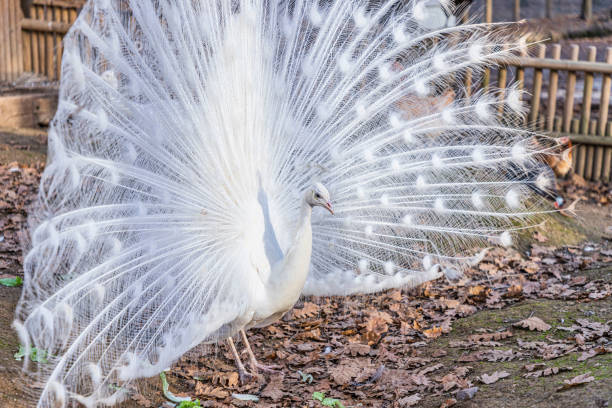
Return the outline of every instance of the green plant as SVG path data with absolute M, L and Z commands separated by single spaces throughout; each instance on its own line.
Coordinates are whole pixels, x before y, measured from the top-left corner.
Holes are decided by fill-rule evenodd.
M 197 400 L 193 401 L 182 401 L 178 406 L 177 404 L 176 408 L 192 408 L 201 407 L 200 400 Z
M 23 357 L 29 356 L 30 360 L 33 362 L 44 363 L 48 363 L 48 354 L 46 350 L 40 350 L 40 351 L 36 348 L 31 348 L 28 350 L 22 345 L 20 344 L 18 352 L 13 355 L 16 361 L 21 361 Z
M 14 287 L 21 286 L 23 283 L 23 279 L 20 277 L 13 277 L 9 278 L 1 278 L 0 280 L 0 284 L 9 287 Z
M 345 407 L 340 400 L 327 397 L 324 396 L 326 395 L 322 392 L 314 392 L 312 398 L 317 401 L 321 402 L 322 405 L 327 407 L 338 408 L 345 408 Z

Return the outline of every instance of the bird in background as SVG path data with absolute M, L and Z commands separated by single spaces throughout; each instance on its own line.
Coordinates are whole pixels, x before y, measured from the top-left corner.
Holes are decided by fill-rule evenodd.
M 416 285 L 443 276 L 456 276 L 482 245 L 511 245 L 516 231 L 533 225 L 546 210 L 529 187 L 546 183 L 546 173 L 517 178 L 505 170 L 509 166 L 532 168 L 541 149 L 532 143 L 532 132 L 519 127 L 524 112 L 518 88 L 470 93 L 461 80 L 468 70 L 474 78 L 496 61 L 509 57 L 525 43 L 511 39 L 511 29 L 471 23 L 454 27 L 429 28 L 426 2 L 365 1 L 167 0 L 96 0 L 88 2 L 65 38 L 58 110 L 49 130 L 49 154 L 37 201 L 29 216 L 30 246 L 24 260 L 25 282 L 14 325 L 24 347 L 47 351 L 48 363 L 24 367 L 36 379 L 28 394 L 36 407 L 111 406 L 126 398 L 130 382 L 159 374 L 196 345 L 228 340 L 237 359 L 232 337 L 241 333 L 251 355 L 252 371 L 258 368 L 243 330 L 273 324 L 303 295 L 348 295 Z M 452 101 L 405 114 L 400 105 L 408 97 L 430 98 L 451 88 L 455 94 Z

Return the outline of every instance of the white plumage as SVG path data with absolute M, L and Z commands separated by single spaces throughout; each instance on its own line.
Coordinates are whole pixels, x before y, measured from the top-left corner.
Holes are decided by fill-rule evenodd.
M 466 96 L 459 80 L 468 67 L 475 76 L 480 68 L 518 48 L 478 24 L 432 30 L 426 6 L 417 1 L 401 6 L 395 2 L 290 0 L 286 1 L 101 0 L 88 3 L 65 39 L 59 107 L 49 133 L 49 154 L 36 210 L 31 217 L 31 249 L 25 258 L 25 287 L 14 324 L 24 344 L 49 351 L 50 364 L 38 366 L 42 389 L 35 391 L 39 408 L 72 405 L 78 401 L 89 406 L 117 403 L 130 380 L 158 374 L 196 344 L 223 340 L 244 328 L 271 323 L 291 307 L 301 294 L 340 295 L 378 291 L 391 287 L 412 286 L 435 278 L 475 253 L 473 247 L 493 241 L 509 246 L 512 231 L 523 227 L 536 212 L 524 180 L 514 180 L 504 170 L 508 165 L 527 166 L 535 159 L 528 132 L 513 127 L 522 110 L 516 89 L 507 89 L 503 120 L 496 116 L 500 95 Z M 457 98 L 445 106 L 428 105 L 427 98 L 454 87 Z M 327 187 L 336 215 L 311 208 L 328 205 Z M 416 101 L 414 109 L 402 109 L 404 100 Z

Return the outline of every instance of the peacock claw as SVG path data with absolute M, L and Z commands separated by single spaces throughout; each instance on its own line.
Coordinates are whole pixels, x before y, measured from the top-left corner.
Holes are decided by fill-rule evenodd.
M 245 370 L 239 370 L 239 380 L 241 385 L 245 385 L 257 379 L 261 379 L 262 377 L 260 374 L 256 373 L 252 373 Z
M 251 361 L 250 366 L 253 371 L 256 372 L 260 371 L 268 373 L 275 373 L 279 371 L 282 367 L 278 365 L 266 365 L 262 364 L 257 361 Z

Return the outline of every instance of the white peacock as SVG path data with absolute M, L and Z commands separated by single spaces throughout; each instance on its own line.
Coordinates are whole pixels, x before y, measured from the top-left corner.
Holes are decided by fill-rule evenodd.
M 14 325 L 24 345 L 48 351 L 50 363 L 33 367 L 43 388 L 31 390 L 38 407 L 113 405 L 121 400 L 129 381 L 158 374 L 197 344 L 229 339 L 244 329 L 270 324 L 289 310 L 301 294 L 344 295 L 413 286 L 457 270 L 479 244 L 511 244 L 511 232 L 530 224 L 540 208 L 527 187 L 536 181 L 512 178 L 506 166 L 533 166 L 537 152 L 529 141 L 530 133 L 515 126 L 522 113 L 519 91 L 511 87 L 496 95 L 484 93 L 468 96 L 460 78 L 468 68 L 476 78 L 481 68 L 521 47 L 477 24 L 429 30 L 422 2 L 217 0 L 97 0 L 88 2 L 65 39 L 59 105 L 49 133 L 49 154 L 36 207 L 30 216 L 31 247 L 24 261 L 25 285 Z M 435 96 L 452 87 L 456 96 L 452 102 L 407 114 L 401 110 L 401 100 Z

